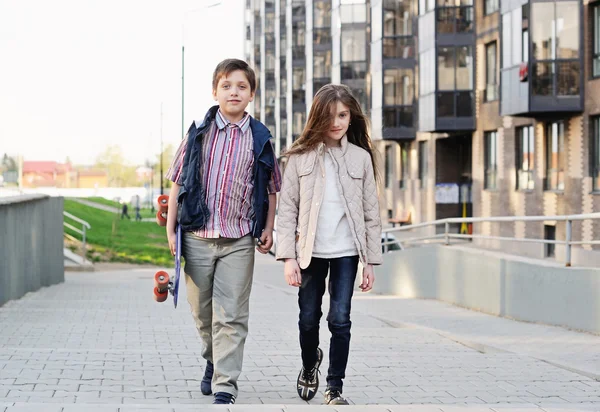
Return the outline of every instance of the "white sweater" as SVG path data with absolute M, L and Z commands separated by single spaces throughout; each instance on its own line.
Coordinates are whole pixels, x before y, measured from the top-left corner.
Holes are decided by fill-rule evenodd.
M 322 202 L 319 213 L 312 256 L 318 258 L 332 259 L 341 257 L 358 255 L 358 253 L 345 211 L 343 202 L 341 196 L 339 185 L 337 160 L 333 159 L 332 150 L 341 150 L 338 148 L 330 148 L 325 151 L 323 157 L 325 172 L 325 184 Z M 343 161 L 340 157 L 338 161 Z

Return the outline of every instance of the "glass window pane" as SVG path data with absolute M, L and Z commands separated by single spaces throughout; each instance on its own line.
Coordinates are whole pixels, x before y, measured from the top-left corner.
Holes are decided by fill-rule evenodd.
M 556 42 L 557 52 L 557 58 L 562 59 L 573 59 L 579 57 L 579 31 L 580 27 L 579 22 L 579 6 L 577 2 L 573 1 L 561 1 L 556 3 L 556 28 L 557 38 Z
M 412 35 L 411 1 L 384 0 L 383 6 L 384 36 Z
M 472 32 L 473 28 L 474 12 L 473 7 L 461 7 L 456 9 L 456 31 L 460 33 Z
M 532 25 L 532 32 L 533 54 L 536 59 L 541 60 L 554 59 L 555 57 L 554 46 L 555 37 L 553 33 L 555 29 L 553 23 L 555 20 L 555 2 L 536 2 L 531 4 L 531 15 L 536 17 L 530 20 L 530 24 Z
M 533 94 L 545 96 L 549 96 L 554 94 L 554 89 L 553 80 L 555 69 L 555 64 L 550 62 L 542 62 L 540 63 L 535 63 L 533 69 L 533 76 L 532 82 L 533 90 Z
M 472 51 L 471 47 L 458 47 L 456 50 L 457 53 L 456 58 L 456 89 L 461 90 L 471 90 L 473 87 L 473 64 Z
M 436 14 L 437 12 L 437 33 L 452 33 L 455 31 L 456 15 L 456 10 L 458 9 L 452 8 L 438 8 Z
M 527 30 L 523 30 L 522 33 L 522 62 L 528 62 L 529 60 L 529 31 Z
M 322 28 L 331 27 L 331 1 L 323 1 L 321 2 L 315 2 L 313 5 L 314 8 L 313 13 L 314 20 L 313 21 L 313 28 Z
M 331 73 L 331 51 L 327 51 L 323 52 L 314 52 L 314 69 L 313 78 L 321 78 L 330 77 Z
M 456 92 L 456 117 L 473 117 L 473 92 Z
M 595 55 L 600 54 L 600 5 L 598 5 L 593 8 L 593 30 L 594 36 L 593 41 L 594 47 L 593 51 Z M 597 74 L 598 72 L 593 73 Z
M 414 37 L 396 37 L 394 38 L 383 38 L 383 58 L 415 58 L 414 41 Z
M 384 105 L 388 106 L 397 105 L 412 105 L 414 96 L 413 74 L 412 70 L 404 69 L 390 69 L 384 71 Z
M 557 94 L 560 96 L 568 96 L 579 95 L 580 91 L 580 65 L 579 61 L 574 61 L 570 62 L 556 62 L 557 70 L 557 76 L 556 80 L 557 86 Z
M 438 90 L 455 90 L 455 48 L 440 48 L 438 51 Z
M 364 61 L 366 60 L 366 31 L 363 29 L 353 29 L 343 28 L 341 35 L 341 41 L 342 45 L 341 56 L 343 62 Z
M 454 104 L 455 94 L 456 93 L 452 92 L 437 93 L 437 117 L 455 117 L 455 109 Z

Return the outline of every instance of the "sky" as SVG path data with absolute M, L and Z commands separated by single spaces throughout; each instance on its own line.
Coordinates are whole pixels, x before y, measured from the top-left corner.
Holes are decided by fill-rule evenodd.
M 22 154 L 25 160 L 47 160 L 64 161 L 68 156 L 75 164 L 93 164 L 96 157 L 110 145 L 120 145 L 126 159 L 133 164 L 142 164 L 148 159 L 154 159 L 160 150 L 161 122 L 161 105 L 163 145 L 178 145 L 181 139 L 181 47 L 185 43 L 185 131 L 194 119 L 201 119 L 213 102 L 211 91 L 212 72 L 219 61 L 227 57 L 244 58 L 244 0 L 220 0 L 221 4 L 207 9 L 218 0 L 0 0 L 0 154 Z

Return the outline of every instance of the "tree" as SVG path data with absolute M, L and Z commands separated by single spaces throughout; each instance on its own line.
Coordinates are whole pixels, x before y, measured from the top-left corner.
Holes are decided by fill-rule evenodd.
M 106 171 L 108 175 L 108 182 L 110 187 L 123 187 L 138 186 L 136 174 L 136 167 L 126 162 L 121 147 L 117 145 L 111 145 L 106 148 L 104 152 L 97 156 L 96 160 L 95 167 Z

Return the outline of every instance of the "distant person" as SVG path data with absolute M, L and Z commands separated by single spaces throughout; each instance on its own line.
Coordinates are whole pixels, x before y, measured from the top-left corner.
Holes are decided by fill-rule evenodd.
M 166 231 L 171 252 L 175 253 L 176 221 L 182 229 L 182 254 L 185 258 L 185 271 L 188 301 L 203 345 L 202 357 L 207 361 L 200 388 L 204 395 L 214 394 L 214 404 L 234 404 L 238 393 L 238 379 L 242 369 L 244 346 L 248 331 L 249 301 L 253 276 L 256 238 L 259 253 L 267 254 L 273 243 L 273 232 L 277 194 L 281 184 L 281 177 L 269 130 L 244 110 L 254 98 L 256 87 L 256 75 L 246 62 L 236 59 L 227 59 L 218 64 L 214 72 L 212 83 L 213 97 L 219 104 L 209 109 L 203 121 L 193 122 L 176 153 L 165 177 L 173 182 L 169 195 Z
M 139 204 L 135 206 L 136 213 L 135 220 L 138 221 L 142 221 L 142 217 L 140 213 L 140 208 Z
M 277 236 L 277 259 L 285 261 L 284 274 L 288 285 L 298 287 L 299 329 L 302 365 L 295 387 L 302 400 L 311 400 L 319 389 L 319 369 L 324 356 L 319 346 L 319 326 L 322 313 L 322 298 L 327 289 L 330 296 L 327 320 L 331 335 L 329 349 L 329 365 L 326 378 L 325 403 L 329 405 L 348 405 L 348 401 L 342 396 L 344 379 L 349 356 L 351 332 L 350 311 L 358 264 L 362 263 L 362 281 L 359 287 L 364 292 L 371 290 L 374 282 L 374 265 L 382 264 L 382 252 L 380 244 L 381 225 L 375 174 L 374 150 L 369 136 L 367 122 L 359 104 L 347 86 L 329 84 L 321 88 L 315 95 L 305 128 L 287 153 L 288 159 L 279 202 Z
M 124 202 L 122 207 L 122 211 L 121 218 L 122 219 L 125 217 L 130 220 L 130 216 L 128 214 L 128 208 L 127 203 Z

